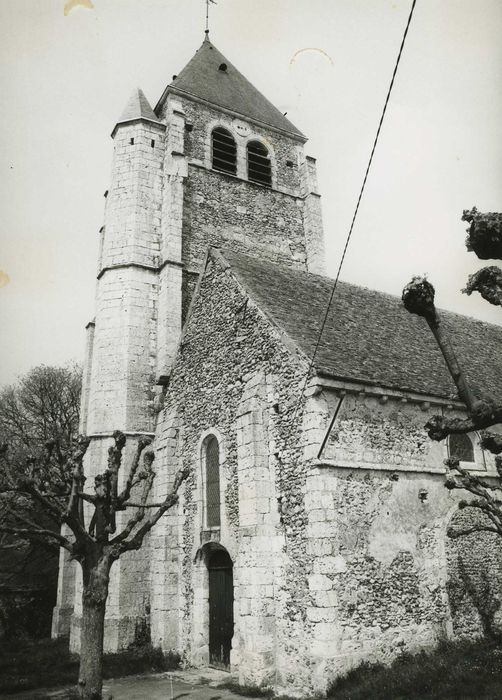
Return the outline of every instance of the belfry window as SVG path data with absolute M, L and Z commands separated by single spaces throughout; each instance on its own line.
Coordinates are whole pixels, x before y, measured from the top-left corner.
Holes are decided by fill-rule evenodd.
M 467 434 L 451 434 L 448 439 L 449 454 L 450 458 L 459 460 L 461 462 L 467 462 L 474 463 L 474 452 L 472 440 Z
M 236 175 L 236 168 L 237 152 L 236 143 L 231 134 L 224 128 L 218 127 L 212 131 L 212 167 L 216 170 L 225 172 Z
M 207 527 L 219 527 L 221 522 L 220 513 L 220 457 L 218 440 L 214 436 L 210 436 L 205 443 L 205 473 L 206 519 L 206 523 Z
M 251 141 L 247 146 L 248 174 L 248 180 L 270 187 L 272 183 L 271 172 L 271 163 L 267 149 L 260 141 Z

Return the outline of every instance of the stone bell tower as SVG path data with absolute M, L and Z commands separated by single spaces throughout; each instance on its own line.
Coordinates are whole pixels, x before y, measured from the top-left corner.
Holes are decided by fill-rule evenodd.
M 114 147 L 110 186 L 107 194 L 97 273 L 96 316 L 88 326 L 81 409 L 81 431 L 92 438 L 87 457 L 87 474 L 92 477 L 92 467 L 102 470 L 113 431 L 120 429 L 129 438 L 127 460 L 138 434 L 155 434 L 154 398 L 161 386 L 167 387 L 181 332 L 208 247 L 221 245 L 293 268 L 322 272 L 324 264 L 321 212 L 314 159 L 304 156 L 305 136 L 218 51 L 207 37 L 188 65 L 167 86 L 154 111 L 140 89 L 135 91 L 113 130 Z M 108 651 L 128 645 L 133 639 L 148 606 L 148 543 L 140 551 L 113 564 L 104 643 Z M 78 648 L 79 612 L 79 585 L 62 557 L 53 635 L 65 635 L 72 615 L 72 648 Z

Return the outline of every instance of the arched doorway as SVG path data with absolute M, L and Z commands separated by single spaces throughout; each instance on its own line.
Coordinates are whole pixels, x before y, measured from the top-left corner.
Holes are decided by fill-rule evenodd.
M 232 562 L 226 550 L 218 549 L 210 553 L 207 565 L 209 577 L 209 665 L 223 669 L 229 669 L 234 624 L 233 617 L 233 579 Z

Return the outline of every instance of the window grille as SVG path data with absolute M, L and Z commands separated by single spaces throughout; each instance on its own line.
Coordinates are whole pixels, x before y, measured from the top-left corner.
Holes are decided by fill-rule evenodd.
M 206 501 L 207 523 L 207 527 L 220 527 L 220 485 L 219 462 L 219 446 L 216 437 L 210 437 L 206 443 L 205 452 L 206 484 Z
M 448 439 L 449 443 L 449 448 L 450 458 L 459 460 L 461 462 L 469 462 L 474 463 L 474 452 L 472 440 L 467 434 L 451 434 Z
M 236 175 L 237 148 L 235 141 L 229 132 L 223 128 L 217 127 L 212 133 L 212 165 L 213 169 Z
M 248 180 L 270 187 L 272 183 L 271 172 L 271 164 L 267 148 L 261 143 L 257 141 L 252 141 L 247 145 L 248 167 Z

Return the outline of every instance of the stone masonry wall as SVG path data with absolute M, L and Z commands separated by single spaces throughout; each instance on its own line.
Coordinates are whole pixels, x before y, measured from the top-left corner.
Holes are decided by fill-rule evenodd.
M 187 307 L 191 298 L 187 274 L 199 271 L 208 246 L 229 246 L 234 250 L 251 251 L 267 260 L 319 272 L 323 269 L 324 258 L 321 210 L 315 175 L 315 161 L 305 158 L 302 141 L 232 116 L 201 103 L 174 95 L 164 102 L 162 116 L 170 125 L 173 105 L 178 104 L 184 119 L 185 131 L 181 151 L 188 165 L 188 176 L 185 181 L 183 204 L 183 246 L 182 257 L 185 268 L 185 294 L 182 307 Z M 237 176 L 213 171 L 211 163 L 211 132 L 215 126 L 223 126 L 231 132 L 237 143 Z M 272 188 L 249 182 L 247 176 L 247 159 L 246 144 L 254 138 L 263 142 L 269 151 L 272 169 Z
M 263 259 L 299 267 L 305 267 L 305 236 L 303 226 L 303 201 L 256 184 L 243 181 L 227 175 L 195 166 L 190 166 L 185 197 L 183 260 L 189 269 L 199 269 L 208 245 L 219 246 L 227 244 L 235 250 L 244 252 L 252 250 Z
M 482 571 L 488 569 L 492 592 L 499 583 L 501 567 L 494 540 L 484 537 L 482 549 L 475 549 L 470 542 L 450 541 L 446 533 L 452 513 L 458 518 L 457 504 L 465 494 L 445 490 L 443 460 L 447 455 L 446 445 L 431 442 L 423 427 L 429 416 L 442 408 L 404 398 L 367 396 L 364 392 L 338 394 L 326 391 L 318 399 L 318 423 L 327 427 L 334 412 L 338 412 L 323 454 L 308 474 L 306 495 L 308 551 L 312 556 L 312 572 L 309 578 L 311 601 L 307 614 L 312 626 L 312 655 L 314 686 L 323 692 L 330 677 L 334 677 L 363 661 L 389 661 L 401 653 L 435 645 L 439 639 L 469 631 L 470 636 L 480 629 L 479 616 L 473 608 L 472 595 L 459 573 L 459 557 L 463 559 L 478 589 L 483 588 Z M 494 471 L 493 458 L 476 447 L 473 467 L 489 475 Z
M 155 371 L 158 276 L 155 268 L 159 264 L 160 243 L 162 168 L 164 157 L 164 143 L 161 125 L 140 122 L 118 126 L 115 133 L 111 182 L 106 204 L 104 234 L 96 298 L 96 312 L 91 374 L 88 396 L 87 434 L 106 433 L 117 429 L 135 431 L 152 430 L 151 401 L 151 386 Z
M 94 476 L 106 468 L 107 454 L 113 432 L 118 429 L 126 433 L 128 440 L 123 460 L 121 483 L 135 448 L 136 435 L 152 431 L 154 426 L 153 389 L 156 365 L 158 284 L 157 267 L 159 263 L 162 174 L 164 155 L 163 126 L 144 122 L 118 125 L 114 133 L 114 151 L 110 187 L 107 199 L 96 298 L 96 313 L 92 350 L 87 359 L 87 370 L 91 370 L 87 390 L 83 396 L 87 415 L 85 429 L 91 440 L 84 462 L 85 473 L 91 485 Z M 123 558 L 112 567 L 105 630 L 105 651 L 113 651 L 125 647 L 134 640 L 147 617 L 149 562 L 147 543 L 140 552 Z M 75 580 L 75 603 L 71 626 L 70 647 L 78 652 L 80 639 L 81 599 L 82 582 L 78 568 Z M 118 529 L 122 524 L 127 514 L 119 514 Z
M 200 552 L 205 542 L 214 541 L 227 548 L 234 563 L 235 623 L 232 662 L 243 682 L 275 682 L 277 675 L 276 659 L 281 657 L 281 667 L 292 676 L 301 667 L 308 676 L 308 641 L 304 636 L 304 616 L 300 599 L 307 592 L 307 579 L 304 571 L 305 537 L 301 516 L 306 476 L 301 447 L 302 405 L 295 414 L 298 388 L 306 370 L 305 360 L 289 351 L 219 263 L 211 260 L 185 332 L 166 396 L 166 405 L 158 423 L 156 443 L 159 494 L 164 493 L 178 465 L 188 464 L 192 471 L 177 511 L 170 512 L 152 538 L 152 608 L 157 619 L 154 642 L 181 650 L 186 661 L 202 660 L 204 631 L 197 627 L 200 616 Z M 222 452 L 222 526 L 219 533 L 206 532 L 201 518 L 200 463 L 201 439 L 212 430 L 219 436 Z M 282 512 L 281 503 L 290 503 L 290 510 Z M 174 595 L 166 596 L 165 585 Z
M 469 638 L 479 635 L 500 635 L 502 631 L 502 553 L 500 549 L 500 537 L 495 533 L 477 532 L 457 539 L 448 538 L 446 545 L 448 572 L 447 590 L 454 636 Z M 471 509 L 465 509 L 454 513 L 449 524 L 455 531 L 481 523 L 481 518 Z M 482 525 L 491 525 L 486 518 Z

